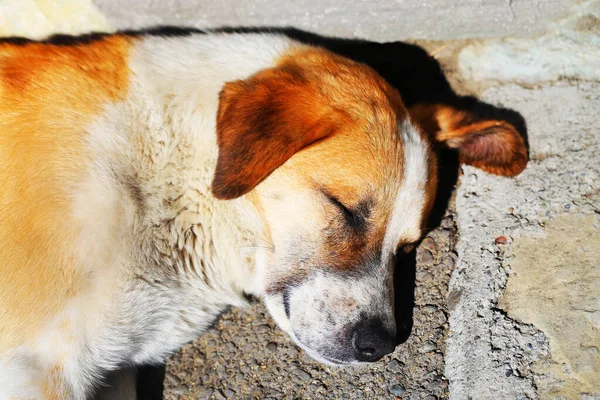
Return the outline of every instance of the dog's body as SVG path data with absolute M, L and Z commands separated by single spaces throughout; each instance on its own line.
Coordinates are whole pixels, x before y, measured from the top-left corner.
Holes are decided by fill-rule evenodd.
M 336 364 L 375 360 L 390 351 L 390 340 L 395 330 L 390 282 L 396 249 L 419 240 L 435 194 L 436 170 L 429 137 L 411 123 L 396 91 L 369 68 L 315 47 L 301 44 L 281 35 L 244 33 L 169 37 L 116 34 L 68 45 L 27 42 L 0 44 L 0 373 L 0 398 L 85 398 L 99 388 L 109 372 L 136 364 L 160 362 L 183 344 L 200 335 L 227 306 L 245 304 L 247 294 L 263 297 L 276 321 L 313 357 Z M 488 150 L 472 163 L 497 173 L 514 174 L 522 169 L 522 143 L 506 132 L 484 145 L 501 147 L 502 158 Z M 449 111 L 420 106 L 420 115 L 437 121 L 439 139 L 458 149 L 473 130 L 457 130 Z M 478 144 L 469 141 L 468 151 L 477 154 Z

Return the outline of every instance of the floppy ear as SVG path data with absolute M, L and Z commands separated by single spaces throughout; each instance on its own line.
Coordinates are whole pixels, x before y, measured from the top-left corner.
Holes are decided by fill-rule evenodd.
M 457 109 L 447 105 L 439 104 L 425 104 L 421 103 L 411 107 L 409 111 L 410 115 L 429 135 L 433 135 L 433 139 L 449 147 L 458 151 L 460 163 L 471 165 L 493 174 L 505 176 L 515 176 L 524 170 L 528 161 L 528 154 L 525 142 L 514 126 L 506 121 L 482 118 L 468 111 Z
M 217 141 L 219 150 L 216 169 L 212 184 L 213 195 L 220 199 L 232 199 L 243 195 L 250 191 L 276 169 L 297 152 L 315 142 L 333 134 L 337 128 L 338 113 L 318 98 L 318 93 L 300 73 L 290 68 L 281 68 L 264 71 L 246 80 L 226 83 L 219 96 L 219 104 L 217 116 Z

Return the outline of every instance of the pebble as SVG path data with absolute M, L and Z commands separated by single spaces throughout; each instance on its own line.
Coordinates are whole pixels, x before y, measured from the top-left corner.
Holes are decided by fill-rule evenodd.
M 443 262 L 443 267 L 448 270 L 452 270 L 454 268 L 455 264 L 455 259 L 451 257 L 446 257 L 446 258 Z
M 227 389 L 224 394 L 227 398 L 230 398 L 234 396 L 235 394 L 235 392 L 233 390 L 229 389 Z
M 213 393 L 213 395 L 214 399 L 219 400 L 226 400 L 226 398 L 222 392 L 218 390 Z
M 438 307 L 434 305 L 430 304 L 428 304 L 423 307 L 423 311 L 428 312 L 426 313 L 431 313 L 437 311 Z
M 455 235 L 451 230 L 441 230 L 435 233 L 435 243 L 436 247 L 432 251 L 442 251 L 449 245 L 454 241 Z
M 184 385 L 179 385 L 181 386 L 177 386 L 171 389 L 172 393 L 179 395 L 185 395 L 189 393 L 189 389 L 188 387 Z
M 508 239 L 504 236 L 499 236 L 495 238 L 494 243 L 497 245 L 504 245 L 508 244 Z
M 404 366 L 404 364 L 398 360 L 397 359 L 393 359 L 388 363 L 388 367 L 389 371 L 396 373 L 397 373 L 401 372 Z
M 213 395 L 214 393 L 213 389 L 207 388 L 197 388 L 194 392 L 194 397 L 201 400 L 206 400 L 210 399 Z M 218 396 L 215 397 L 218 398 Z
M 175 386 L 180 384 L 181 382 L 181 380 L 175 375 L 169 372 L 165 373 L 165 379 L 169 381 L 170 383 L 171 384 Z
M 271 328 L 269 325 L 265 324 L 261 324 L 257 326 L 256 326 L 255 330 L 259 333 L 269 333 L 271 332 Z
M 299 352 L 296 347 L 287 347 L 285 352 L 286 352 L 289 357 L 293 357 L 298 356 Z
M 326 392 L 327 388 L 324 385 L 315 383 L 311 383 L 309 386 L 309 389 L 311 393 L 324 392 Z
M 295 375 L 299 378 L 304 381 L 307 381 L 311 379 L 311 376 L 305 371 L 299 368 L 296 368 L 294 371 Z
M 445 229 L 450 229 L 454 227 L 454 222 L 452 217 L 450 216 L 446 217 L 441 221 L 441 227 Z
M 428 340 L 429 341 L 424 342 L 422 346 L 421 347 L 421 352 L 426 353 L 431 352 L 436 350 L 437 348 L 436 344 L 432 341 Z
M 270 352 L 275 352 L 277 349 L 277 344 L 274 342 L 268 342 L 266 346 L 267 350 L 272 351 Z
M 434 279 L 434 275 L 429 272 L 421 271 L 423 270 L 418 269 L 416 273 L 416 277 L 417 281 L 424 282 L 429 281 Z
M 392 385 L 390 389 L 390 392 L 396 396 L 400 396 L 401 395 L 406 391 L 404 387 L 403 386 L 399 384 L 394 384 L 396 385 Z
M 424 250 L 421 255 L 421 260 L 425 263 L 429 263 L 433 261 L 434 259 L 433 253 L 429 250 Z
M 436 251 L 436 245 L 434 240 L 430 237 L 425 237 L 427 238 L 424 238 L 421 244 L 421 247 L 429 250 L 433 252 L 434 251 Z

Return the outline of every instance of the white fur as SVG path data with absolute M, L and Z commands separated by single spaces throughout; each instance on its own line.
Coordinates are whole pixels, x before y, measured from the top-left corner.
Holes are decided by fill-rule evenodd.
M 429 163 L 428 154 L 428 145 L 414 127 L 409 119 L 405 119 L 398 128 L 402 137 L 404 157 L 403 180 L 398 193 L 391 219 L 387 227 L 383 245 L 382 254 L 384 259 L 388 259 L 395 251 L 399 243 L 403 242 L 410 243 L 418 240 L 421 236 L 422 215 L 425 204 L 425 190 L 428 178 Z
M 37 361 L 32 358 L 24 348 L 16 348 L 4 353 L 0 356 L 0 399 L 7 400 L 13 397 L 28 399 L 37 399 L 42 398 L 42 394 L 36 384 L 40 376 Z

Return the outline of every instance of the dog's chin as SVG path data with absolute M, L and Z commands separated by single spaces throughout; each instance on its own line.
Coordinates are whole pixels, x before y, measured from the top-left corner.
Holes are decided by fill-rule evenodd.
M 282 306 L 278 304 L 274 304 L 268 300 L 265 303 L 275 321 L 280 328 L 289 335 L 292 340 L 313 359 L 321 363 L 329 366 L 340 367 L 352 365 L 365 364 L 356 360 L 342 360 L 335 357 L 323 354 L 322 353 L 311 348 L 300 341 L 295 333 L 291 322 L 285 313 Z
M 343 367 L 348 366 L 359 363 L 356 361 L 345 361 L 334 359 L 310 350 L 303 348 L 308 355 L 315 360 L 321 363 L 329 366 L 338 367 Z
M 360 362 L 353 360 L 343 360 L 327 355 L 321 353 L 307 346 L 301 342 L 293 332 L 291 332 L 290 335 L 294 342 L 303 350 L 313 359 L 323 364 L 330 366 L 338 367 L 342 367 L 356 364 L 360 364 Z

